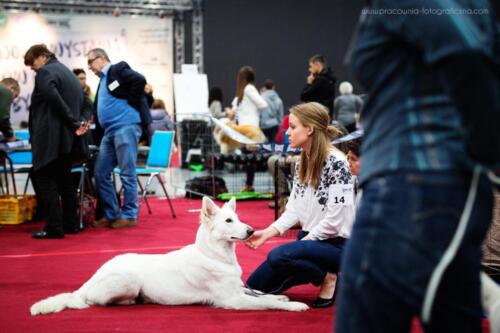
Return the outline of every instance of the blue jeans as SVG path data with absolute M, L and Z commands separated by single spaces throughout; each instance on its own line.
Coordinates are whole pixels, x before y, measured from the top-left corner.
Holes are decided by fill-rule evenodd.
M 294 286 L 304 284 L 311 283 L 317 286 L 320 285 L 328 272 L 338 272 L 340 265 L 340 260 L 342 251 L 345 241 L 343 238 L 337 238 L 319 241 L 315 240 L 311 240 L 301 241 L 300 239 L 306 235 L 305 231 L 298 234 L 298 240 L 276 247 L 269 253 L 266 261 L 261 264 L 247 280 L 247 287 L 267 293 L 279 293 Z
M 365 184 L 352 235 L 344 254 L 338 308 L 336 316 L 336 332 L 344 333 L 357 332 L 409 332 L 412 318 L 420 315 L 427 286 L 431 275 L 453 237 L 464 207 L 470 184 L 471 174 L 462 174 L 458 172 L 444 173 L 420 173 L 394 174 L 378 177 Z M 425 332 L 481 332 L 480 318 L 481 312 L 479 275 L 481 254 L 480 247 L 492 217 L 492 188 L 483 176 L 477 191 L 477 196 L 465 235 L 457 254 L 442 277 L 432 309 L 431 322 L 424 326 Z
M 137 157 L 138 141 L 141 134 L 141 128 L 138 124 L 133 124 L 122 127 L 110 132 L 105 132 L 101 142 L 100 148 L 95 167 L 94 175 L 97 185 L 104 212 L 104 217 L 111 221 L 120 218 L 131 220 L 137 219 L 138 208 L 137 191 L 136 161 Z M 121 213 L 112 178 L 113 169 L 118 166 L 120 169 L 120 179 L 123 187 L 124 197 L 124 201 Z

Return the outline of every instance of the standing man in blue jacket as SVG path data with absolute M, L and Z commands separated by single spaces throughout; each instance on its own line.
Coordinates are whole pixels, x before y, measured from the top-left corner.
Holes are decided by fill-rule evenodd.
M 112 65 L 106 52 L 102 49 L 96 48 L 88 52 L 88 67 L 101 79 L 96 93 L 95 104 L 97 120 L 96 124 L 103 130 L 99 154 L 96 162 L 94 174 L 96 180 L 98 191 L 104 212 L 104 217 L 95 222 L 93 226 L 100 227 L 109 226 L 113 228 L 133 227 L 137 224 L 138 207 L 137 194 L 137 179 L 135 170 L 137 155 L 138 143 L 142 133 L 141 124 L 146 126 L 152 121 L 144 92 L 146 82 L 145 77 L 133 70 L 125 61 Z M 124 202 L 121 209 L 116 196 L 111 175 L 115 167 L 121 168 L 120 178 L 124 191 Z

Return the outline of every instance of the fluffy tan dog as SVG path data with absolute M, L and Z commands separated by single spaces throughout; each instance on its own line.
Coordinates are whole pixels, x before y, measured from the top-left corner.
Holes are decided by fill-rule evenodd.
M 220 145 L 222 154 L 228 154 L 234 152 L 235 150 L 243 148 L 245 146 L 250 150 L 255 150 L 257 146 L 251 145 L 246 145 L 242 143 L 236 141 L 232 139 L 227 135 L 218 127 L 215 128 L 214 134 L 217 141 Z M 229 121 L 224 124 L 231 128 L 250 139 L 258 143 L 263 143 L 267 140 L 264 134 L 261 129 L 255 126 L 251 125 L 236 125 Z

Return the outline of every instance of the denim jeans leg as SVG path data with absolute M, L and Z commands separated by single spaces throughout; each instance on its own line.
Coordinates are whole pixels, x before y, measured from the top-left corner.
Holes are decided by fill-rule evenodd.
M 336 322 L 336 332 L 408 332 L 413 317 L 420 315 L 425 294 L 430 277 L 455 233 L 466 199 L 471 176 L 451 172 L 446 173 L 395 174 L 377 178 L 365 184 L 352 235 L 343 257 L 342 278 Z M 492 194 L 487 184 L 482 181 L 477 193 L 476 203 L 463 241 L 457 254 L 444 275 L 434 302 L 432 322 L 425 327 L 427 332 L 480 332 L 479 267 L 479 248 L 491 218 Z
M 383 265 L 383 262 L 378 262 L 378 257 L 373 254 L 379 243 L 385 243 L 389 241 L 388 236 L 384 236 L 379 229 L 381 222 L 388 217 L 383 215 L 379 205 L 387 193 L 385 181 L 374 182 L 373 190 L 369 183 L 363 190 L 362 202 L 356 213 L 356 218 L 350 240 L 346 245 L 343 256 L 341 269 L 342 275 L 342 281 L 340 285 L 335 318 L 335 332 L 349 333 L 380 332 L 410 332 L 411 311 L 406 304 L 391 297 L 383 296 L 387 294 L 393 296 L 389 286 L 382 280 L 377 265 Z M 405 280 L 405 272 L 401 272 L 402 280 Z M 406 207 L 399 207 L 403 212 Z M 379 269 L 384 271 L 384 266 Z
M 270 293 L 278 293 L 297 285 L 311 283 L 317 286 L 321 284 L 327 272 L 338 272 L 342 250 L 342 246 L 335 245 L 328 241 L 312 241 L 308 240 L 291 242 L 277 247 L 270 252 L 265 262 L 260 265 L 247 281 L 247 285 L 251 288 Z
M 327 272 L 331 272 L 335 273 L 339 271 L 340 261 L 342 251 L 342 247 L 336 246 L 327 241 L 310 240 L 304 241 L 296 241 L 282 245 L 272 250 L 268 256 L 268 260 L 271 266 L 276 270 L 286 272 L 290 275 L 296 276 L 303 280 L 313 284 L 317 286 L 321 284 Z
M 141 133 L 141 128 L 137 125 L 130 125 L 118 129 L 115 133 L 115 147 L 118 166 L 120 169 L 120 178 L 123 188 L 124 200 L 121 217 L 130 220 L 136 220 L 138 212 L 138 190 L 136 170 L 138 143 Z
M 450 264 L 442 278 L 433 304 L 431 321 L 423 326 L 427 333 L 448 331 L 457 332 L 482 332 L 481 323 L 482 308 L 480 296 L 480 278 L 479 273 L 481 269 L 481 246 L 492 219 L 493 198 L 491 185 L 484 175 L 480 179 L 475 201 L 466 232 L 460 248 L 454 259 Z
M 102 139 L 98 156 L 95 164 L 94 175 L 104 213 L 105 218 L 110 221 L 117 219 L 120 215 L 120 210 L 112 177 L 112 173 L 117 163 L 117 162 L 112 133 L 105 133 Z
M 250 276 L 247 280 L 246 284 L 249 288 L 257 290 L 266 293 L 270 293 L 274 294 L 279 293 L 288 289 L 296 285 L 307 283 L 306 281 L 295 281 L 295 278 L 286 272 L 279 271 L 272 268 L 268 260 L 265 260 Z

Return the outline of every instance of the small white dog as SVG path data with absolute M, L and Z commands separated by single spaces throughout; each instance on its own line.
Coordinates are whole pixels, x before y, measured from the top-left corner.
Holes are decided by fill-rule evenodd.
M 304 311 L 309 308 L 305 303 L 292 302 L 284 295 L 258 295 L 245 288 L 241 278 L 242 271 L 235 256 L 235 241 L 245 240 L 253 234 L 253 229 L 240 221 L 235 212 L 236 205 L 234 197 L 220 209 L 210 198 L 204 197 L 202 205 L 201 224 L 197 232 L 195 243 L 178 250 L 165 254 L 150 255 L 140 254 L 126 254 L 117 256 L 102 265 L 93 276 L 77 290 L 71 293 L 63 293 L 35 303 L 30 310 L 32 315 L 45 314 L 62 311 L 67 308 L 82 309 L 91 305 L 134 304 L 138 301 L 168 305 L 206 304 L 221 308 L 241 310 L 256 310 L 273 309 L 293 311 Z

